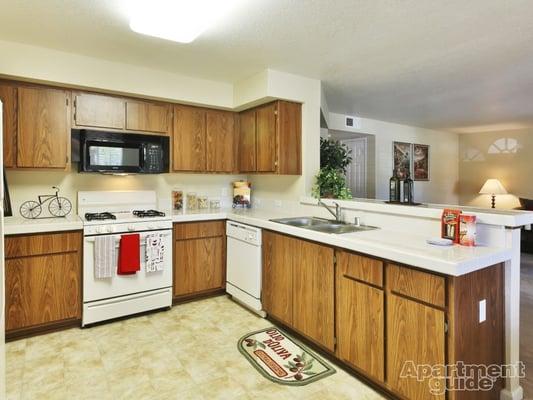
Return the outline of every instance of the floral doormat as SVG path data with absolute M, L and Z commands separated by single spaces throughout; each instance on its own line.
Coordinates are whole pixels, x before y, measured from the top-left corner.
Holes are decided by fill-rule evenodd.
M 305 385 L 335 373 L 334 369 L 327 364 L 308 348 L 277 328 L 271 327 L 244 335 L 238 342 L 238 349 L 262 375 L 274 382 L 286 385 Z

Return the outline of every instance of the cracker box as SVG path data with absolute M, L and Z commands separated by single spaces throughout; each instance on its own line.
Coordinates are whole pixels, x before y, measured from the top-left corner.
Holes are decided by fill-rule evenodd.
M 441 237 L 443 238 L 452 240 L 455 243 L 459 243 L 460 239 L 460 220 L 461 210 L 453 209 L 445 209 L 442 214 L 441 233 Z
M 464 246 L 476 246 L 476 216 L 472 215 L 460 215 L 460 244 Z

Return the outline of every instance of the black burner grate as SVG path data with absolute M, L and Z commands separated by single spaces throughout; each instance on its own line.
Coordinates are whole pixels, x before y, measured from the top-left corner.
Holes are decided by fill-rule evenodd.
M 151 217 L 164 217 L 165 213 L 155 210 L 135 210 L 131 212 L 134 213 L 132 214 L 140 218 Z
M 84 218 L 88 221 L 99 220 L 106 220 L 110 219 L 115 220 L 116 218 L 117 217 L 109 212 L 102 212 L 100 213 L 86 213 Z

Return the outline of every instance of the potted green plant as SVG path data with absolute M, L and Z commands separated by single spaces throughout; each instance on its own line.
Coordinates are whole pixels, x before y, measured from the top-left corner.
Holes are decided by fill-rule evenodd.
M 351 192 L 346 183 L 345 173 L 352 160 L 351 151 L 347 146 L 335 140 L 320 138 L 320 168 L 319 173 L 315 176 L 316 181 L 312 191 L 313 196 L 317 198 L 327 198 L 348 199 L 352 198 Z

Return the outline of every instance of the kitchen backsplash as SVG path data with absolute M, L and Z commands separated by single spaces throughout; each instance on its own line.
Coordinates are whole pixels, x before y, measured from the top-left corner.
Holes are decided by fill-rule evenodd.
M 70 199 L 76 212 L 77 206 L 77 192 L 83 190 L 155 190 L 159 196 L 159 209 L 170 209 L 171 201 L 171 190 L 180 189 L 186 192 L 196 192 L 197 194 L 220 199 L 222 208 L 231 206 L 232 187 L 231 182 L 247 178 L 243 175 L 168 174 L 115 176 L 98 174 L 86 174 L 74 172 L 34 171 L 8 171 L 6 173 L 14 217 L 19 215 L 18 210 L 22 202 L 29 200 L 35 200 L 39 194 L 53 194 L 52 186 L 57 186 L 61 189 L 60 194 Z

